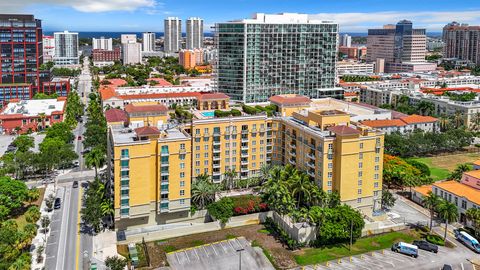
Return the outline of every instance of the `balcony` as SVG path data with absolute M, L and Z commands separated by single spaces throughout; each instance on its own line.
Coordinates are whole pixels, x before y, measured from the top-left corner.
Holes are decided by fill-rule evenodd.
M 249 156 L 248 152 L 246 152 L 242 151 L 241 153 L 241 157 L 248 157 Z
M 169 152 L 162 151 L 161 154 L 161 156 L 169 156 Z
M 272 147 L 267 147 L 267 151 L 266 149 L 267 153 L 272 153 L 273 149 Z
M 213 168 L 220 168 L 220 163 L 214 163 L 212 164 Z
M 249 141 L 248 137 L 242 137 L 241 140 L 241 142 L 248 142 Z
M 248 145 L 242 145 L 241 148 L 241 150 L 248 150 L 249 149 Z
M 128 160 L 129 158 L 129 156 L 127 155 L 123 155 L 125 156 L 121 156 L 120 159 L 123 160 Z M 112 159 L 113 159 L 113 158 L 112 157 Z
M 169 175 L 169 171 L 162 171 L 160 172 L 161 176 L 168 176 Z
M 250 132 L 247 130 L 241 130 L 241 134 L 247 134 Z
M 292 149 L 296 149 L 296 144 L 294 143 L 290 143 L 290 146 Z
M 221 156 L 220 158 L 220 155 L 213 155 L 213 160 L 220 160 Z
M 309 153 L 308 152 L 307 157 L 313 160 L 317 159 L 316 158 L 314 153 Z
M 315 163 L 313 162 L 307 162 L 307 166 L 314 169 L 315 167 Z
M 221 150 L 220 147 L 215 147 L 212 149 L 213 153 L 220 153 Z
M 241 160 L 241 165 L 248 165 L 249 161 L 248 163 L 248 160 Z
M 220 145 L 221 143 L 221 141 L 219 140 L 214 140 L 213 143 L 213 145 Z
M 313 170 L 308 170 L 307 173 L 309 176 L 314 177 L 315 177 L 315 171 Z
M 179 149 L 179 153 L 181 154 L 185 154 L 186 153 L 186 149 Z
M 221 172 L 219 171 L 214 171 L 213 170 L 212 175 L 221 175 Z
M 296 157 L 296 152 L 294 151 L 289 151 L 289 154 L 292 156 Z
M 241 168 L 241 172 L 248 172 L 248 170 L 249 172 L 248 167 L 246 167 L 242 166 Z
M 289 159 L 290 164 L 295 165 L 296 165 L 296 161 L 291 159 Z

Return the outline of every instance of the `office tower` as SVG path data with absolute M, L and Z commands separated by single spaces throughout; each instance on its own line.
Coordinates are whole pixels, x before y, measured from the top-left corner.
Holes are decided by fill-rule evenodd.
M 215 65 L 216 83 L 217 89 L 227 94 L 234 100 L 250 103 L 267 101 L 269 97 L 278 94 L 296 93 L 315 98 L 337 95 L 342 98 L 342 91 L 332 90 L 336 81 L 335 68 L 338 40 L 338 24 L 328 21 L 309 20 L 306 14 L 287 13 L 283 14 L 269 14 L 257 13 L 254 18 L 215 24 L 215 41 L 218 52 Z
M 467 24 L 460 24 L 456 22 L 448 23 L 443 29 L 444 53 L 444 58 L 457 58 L 457 59 L 470 61 L 476 65 L 480 65 L 480 26 L 470 26 Z
M 122 34 L 121 37 L 121 42 L 122 44 L 132 42 L 137 42 L 137 39 L 136 34 Z
M 43 62 L 45 63 L 51 61 L 53 61 L 53 59 L 55 52 L 55 40 L 53 36 L 43 36 L 42 40 L 43 48 Z
M 122 46 L 122 60 L 124 65 L 141 63 L 142 58 L 141 53 L 142 47 L 140 43 L 134 42 L 129 42 L 127 43 L 123 43 Z
M 54 32 L 55 44 L 55 54 L 54 59 L 55 65 L 75 65 L 79 64 L 79 57 L 78 47 L 79 49 L 78 40 L 78 33 L 65 31 L 63 32 Z
M 29 99 L 38 91 L 41 85 L 42 81 L 48 80 L 48 73 L 42 73 L 39 69 L 43 62 L 42 33 L 42 29 L 41 20 L 35 19 L 33 15 L 0 14 L 0 66 L 0 103 L 4 104 L 13 98 L 22 99 Z
M 176 17 L 169 17 L 164 20 L 164 51 L 168 53 L 177 52 L 181 49 L 182 36 L 181 35 L 181 24 L 182 24 L 180 19 Z
M 149 32 L 145 32 L 147 33 L 143 33 L 142 40 L 142 45 L 143 49 L 141 49 L 145 52 L 151 52 L 155 51 L 155 33 Z
M 112 38 L 108 38 L 102 37 L 98 39 L 97 38 L 93 38 L 92 40 L 92 44 L 93 50 L 97 49 L 106 50 L 110 51 L 113 50 L 112 42 Z
M 345 34 L 341 36 L 341 46 L 347 47 L 351 47 L 351 36 L 347 35 L 349 34 Z
M 426 48 L 426 38 L 425 29 L 414 29 L 411 21 L 403 20 L 394 25 L 387 25 L 380 29 L 369 29 L 367 40 L 367 62 L 374 62 L 378 59 L 385 59 L 385 68 L 387 72 L 404 72 L 427 71 L 435 70 L 437 65 L 425 62 Z
M 204 33 L 203 30 L 203 19 L 196 17 L 192 17 L 187 20 L 186 25 L 187 29 L 186 30 L 186 49 L 193 49 L 202 48 L 203 46 Z

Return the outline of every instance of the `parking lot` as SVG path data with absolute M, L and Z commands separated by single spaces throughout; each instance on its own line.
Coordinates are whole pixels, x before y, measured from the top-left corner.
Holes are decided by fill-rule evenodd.
M 413 258 L 409 256 L 393 252 L 389 249 L 382 250 L 375 252 L 349 257 L 319 265 L 302 267 L 307 270 L 313 269 L 320 270 L 334 269 L 349 270 L 390 269 L 406 269 L 410 270 L 425 269 L 440 269 L 444 264 L 448 264 L 452 265 L 453 269 L 464 270 L 472 270 L 473 268 L 471 263 L 467 261 L 467 258 L 474 258 L 476 255 L 472 252 L 470 252 L 463 247 L 458 247 L 454 249 L 439 247 L 439 250 L 437 254 L 423 250 L 419 250 L 418 258 Z
M 184 269 L 194 269 L 198 270 L 207 269 L 215 270 L 242 269 L 251 269 L 274 270 L 273 266 L 270 263 L 261 250 L 254 249 L 244 237 L 240 237 L 238 238 L 221 241 L 192 248 L 185 249 L 173 252 L 167 254 L 167 259 L 171 269 L 177 270 Z
M 9 144 L 12 143 L 16 136 L 12 135 L 0 135 L 0 156 L 4 154 L 6 151 Z M 38 152 L 38 147 L 45 137 L 45 134 L 32 133 L 32 134 L 28 135 L 33 137 L 35 142 L 35 146 L 32 150 L 34 151 L 32 152 Z

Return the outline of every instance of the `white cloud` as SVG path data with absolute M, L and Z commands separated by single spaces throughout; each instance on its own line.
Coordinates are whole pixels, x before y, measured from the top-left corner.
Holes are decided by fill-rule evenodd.
M 30 6 L 38 4 L 43 4 L 65 6 L 71 7 L 82 12 L 90 12 L 94 13 L 98 12 L 121 11 L 133 11 L 139 9 L 154 9 L 160 4 L 153 0 L 15 0 L 0 0 L 0 9 L 3 12 L 20 12 Z
M 326 20 L 332 20 L 340 24 L 340 30 L 344 32 L 356 32 L 365 31 L 369 28 L 376 27 L 380 27 L 385 24 L 394 24 L 403 19 L 407 19 L 412 21 L 416 28 L 422 27 L 427 28 L 428 31 L 440 31 L 445 24 L 454 21 L 458 21 L 463 23 L 480 24 L 480 10 L 469 10 L 467 11 L 438 12 L 432 11 L 410 12 L 402 12 L 392 11 L 365 13 L 325 13 L 313 14 L 308 17 L 313 19 Z

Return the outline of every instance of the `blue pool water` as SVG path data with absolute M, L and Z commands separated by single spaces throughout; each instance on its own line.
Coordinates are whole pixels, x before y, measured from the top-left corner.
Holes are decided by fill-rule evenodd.
M 208 111 L 210 112 L 201 112 L 200 114 L 204 117 L 214 117 L 214 112 L 212 111 Z

